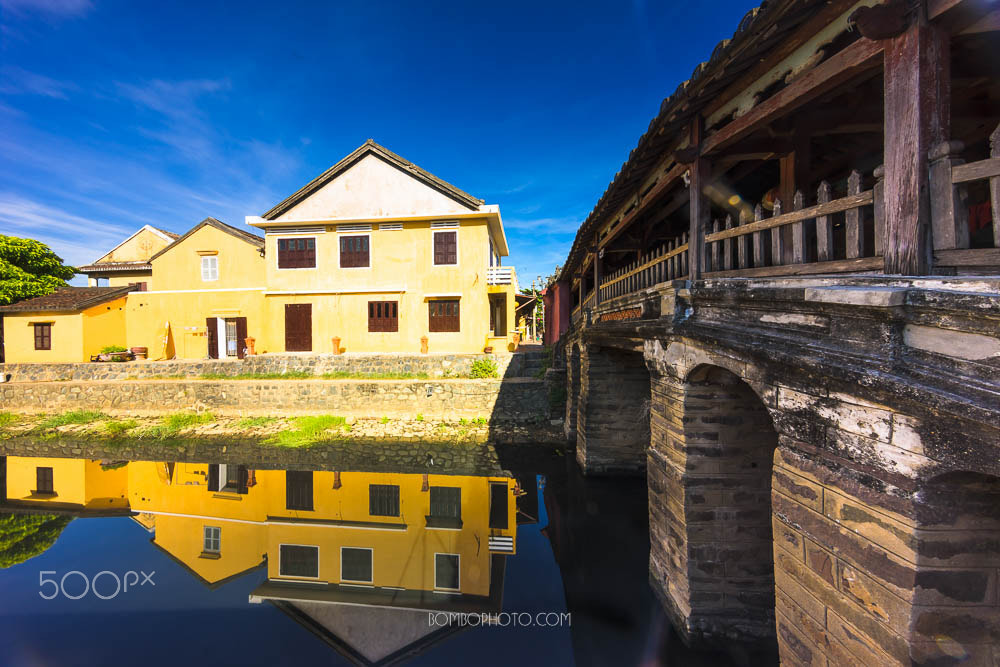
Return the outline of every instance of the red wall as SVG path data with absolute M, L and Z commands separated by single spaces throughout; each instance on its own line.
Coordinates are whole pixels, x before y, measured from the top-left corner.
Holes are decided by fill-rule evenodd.
M 556 282 L 543 291 L 543 301 L 545 308 L 545 320 L 544 345 L 554 345 L 568 328 L 570 321 L 570 286 L 568 282 Z

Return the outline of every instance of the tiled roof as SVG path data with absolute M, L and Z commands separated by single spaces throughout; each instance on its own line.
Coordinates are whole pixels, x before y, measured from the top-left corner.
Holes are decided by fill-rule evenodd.
M 151 264 L 147 261 L 136 260 L 138 261 L 104 262 L 100 262 L 88 265 L 76 267 L 78 273 L 103 272 L 128 271 L 147 271 L 151 270 Z
M 0 312 L 76 311 L 82 310 L 125 295 L 133 288 L 129 286 L 118 287 L 71 287 L 61 288 L 50 294 L 18 302 L 0 307 Z
M 748 11 L 738 25 L 732 37 L 721 41 L 714 48 L 709 59 L 696 66 L 689 79 L 682 82 L 673 93 L 662 101 L 658 113 L 651 121 L 648 127 L 587 218 L 581 225 L 558 279 L 565 280 L 582 260 L 587 245 L 586 241 L 601 224 L 630 198 L 671 142 L 685 129 L 689 120 L 711 102 L 734 81 L 766 57 L 782 39 L 815 15 L 827 4 L 826 0 L 772 0 Z
M 448 196 L 473 210 L 477 210 L 484 202 L 439 178 L 396 154 L 369 138 L 365 143 L 317 177 L 262 215 L 263 219 L 272 220 L 286 212 L 308 197 L 345 171 L 366 155 L 373 154 L 414 177 L 430 187 Z

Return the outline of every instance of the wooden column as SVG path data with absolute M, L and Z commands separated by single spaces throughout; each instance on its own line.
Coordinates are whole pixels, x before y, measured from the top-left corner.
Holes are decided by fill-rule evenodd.
M 705 243 L 704 239 L 709 223 L 710 214 L 709 201 L 704 193 L 710 174 L 709 162 L 699 155 L 690 165 L 689 199 L 690 215 L 690 226 L 688 256 L 689 279 L 693 280 L 700 279 L 705 266 Z M 690 146 L 700 146 L 703 132 L 703 119 L 697 115 L 692 121 L 690 132 Z
M 601 261 L 600 254 L 600 250 L 595 247 L 594 252 L 594 282 L 595 286 L 594 306 L 598 305 L 601 301 L 600 285 L 601 281 L 601 276 L 600 265 Z
M 926 22 L 926 18 L 918 18 L 917 22 L 897 37 L 885 40 L 884 63 L 885 218 L 884 269 L 887 274 L 925 275 L 931 271 L 932 252 L 928 174 L 928 151 L 950 137 L 950 72 L 949 37 L 945 31 Z

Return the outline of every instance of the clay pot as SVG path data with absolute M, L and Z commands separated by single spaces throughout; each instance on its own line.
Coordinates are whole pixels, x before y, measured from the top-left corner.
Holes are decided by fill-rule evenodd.
M 491 346 L 485 346 L 483 350 L 484 354 L 492 354 L 493 352 L 493 347 Z
M 332 337 L 333 354 L 338 355 L 342 352 L 340 345 L 341 341 L 341 337 Z
M 429 340 L 427 336 L 422 336 L 420 340 L 421 342 L 421 346 L 420 353 L 424 354 L 428 353 L 429 347 Z
M 256 355 L 255 348 L 255 338 L 251 337 L 247 337 L 245 340 L 245 343 L 247 351 L 247 355 Z
M 148 347 L 133 347 L 129 348 L 136 359 L 147 359 L 148 355 Z

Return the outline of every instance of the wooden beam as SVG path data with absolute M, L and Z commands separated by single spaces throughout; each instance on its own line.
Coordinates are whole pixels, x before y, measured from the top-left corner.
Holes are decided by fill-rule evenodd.
M 898 37 L 886 41 L 884 75 L 885 236 L 884 253 L 886 274 L 923 275 L 930 271 L 932 264 L 931 218 L 928 175 L 928 154 L 931 148 L 947 140 L 950 133 L 950 75 L 949 36 L 943 29 L 919 21 Z
M 710 234 L 706 238 L 706 242 L 713 242 L 753 232 L 757 232 L 794 223 L 853 209 L 873 203 L 872 191 L 866 191 L 855 195 L 850 195 L 836 200 L 797 210 L 767 219 L 763 219 L 740 226 Z
M 764 122 L 771 122 L 779 116 L 790 112 L 864 71 L 876 67 L 883 49 L 882 43 L 862 38 L 795 80 L 790 84 L 740 117 L 732 121 L 715 133 L 705 138 L 702 144 L 702 156 L 714 153 L 752 132 Z
M 639 205 L 622 218 L 621 222 L 600 242 L 601 247 L 605 247 L 612 241 L 620 235 L 640 216 L 647 212 L 655 203 L 659 197 L 671 188 L 683 175 L 688 169 L 687 165 L 677 164 L 661 176 L 654 187 L 647 192 L 641 199 Z
M 812 263 L 774 266 L 727 271 L 718 271 L 706 273 L 705 278 L 786 276 L 793 275 L 821 275 L 833 273 L 850 273 L 879 271 L 882 267 L 882 258 L 876 257 L 863 258 Z

